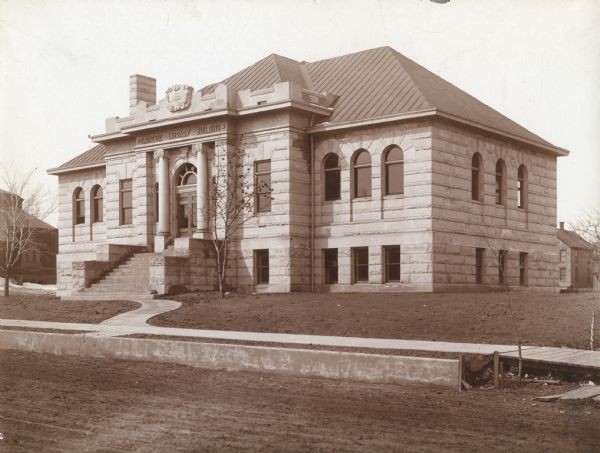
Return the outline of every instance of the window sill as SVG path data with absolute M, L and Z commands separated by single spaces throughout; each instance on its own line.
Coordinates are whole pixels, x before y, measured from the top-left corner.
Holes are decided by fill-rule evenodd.
M 371 196 L 367 197 L 356 197 L 351 199 L 352 202 L 357 201 L 372 201 L 373 199 L 373 197 Z
M 341 198 L 337 199 L 331 200 L 327 200 L 323 199 L 323 203 L 326 204 L 333 204 L 342 202 Z
M 400 194 L 391 194 L 385 195 L 382 197 L 384 200 L 389 199 L 403 199 L 405 196 L 404 192 Z
M 471 199 L 471 203 L 472 202 L 476 204 L 482 205 L 485 203 L 481 200 Z

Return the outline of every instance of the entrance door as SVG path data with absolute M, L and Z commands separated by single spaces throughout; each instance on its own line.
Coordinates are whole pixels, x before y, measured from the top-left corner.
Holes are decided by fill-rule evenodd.
M 195 189 L 194 191 L 180 192 L 177 195 L 177 219 L 178 237 L 191 237 L 196 228 L 197 199 Z
M 176 211 L 177 215 L 176 222 L 176 229 L 177 237 L 191 237 L 196 229 L 197 189 L 197 170 L 195 166 L 189 162 L 180 166 L 175 175 L 176 195 Z

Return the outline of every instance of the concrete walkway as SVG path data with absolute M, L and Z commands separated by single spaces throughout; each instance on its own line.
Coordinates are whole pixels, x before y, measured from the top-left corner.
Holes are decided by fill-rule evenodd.
M 126 326 L 143 326 L 147 325 L 147 321 L 153 317 L 163 313 L 178 309 L 181 305 L 181 303 L 173 300 L 157 299 L 143 300 L 132 300 L 142 305 L 140 307 L 131 311 L 117 315 L 100 323 L 103 325 Z
M 73 330 L 85 332 L 94 336 L 120 336 L 134 334 L 144 334 L 160 336 L 171 336 L 268 343 L 283 343 L 287 344 L 361 348 L 401 350 L 413 350 L 437 352 L 491 354 L 495 351 L 504 352 L 516 351 L 517 347 L 512 345 L 477 344 L 410 340 L 386 339 L 289 334 L 250 332 L 208 330 L 147 326 L 149 325 L 127 325 L 110 323 L 106 322 L 99 324 L 69 323 L 0 319 L 0 327 L 39 328 L 61 330 Z M 523 349 L 532 348 L 534 346 L 527 346 Z

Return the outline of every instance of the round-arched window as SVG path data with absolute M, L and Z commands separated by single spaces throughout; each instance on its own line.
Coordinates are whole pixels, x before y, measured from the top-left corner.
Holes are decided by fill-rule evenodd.
M 341 171 L 339 161 L 339 157 L 333 153 L 329 153 L 324 159 L 324 168 L 325 190 L 325 201 L 340 200 L 340 173 Z
M 81 187 L 77 187 L 73 193 L 73 224 L 85 224 L 85 197 L 83 189 Z
M 369 197 L 371 196 L 371 173 L 372 169 L 371 164 L 371 157 L 368 151 L 363 149 L 358 151 L 354 158 L 353 167 L 354 185 L 353 196 L 354 198 Z
M 193 185 L 197 184 L 197 171 L 196 166 L 190 163 L 186 163 L 179 168 L 177 174 L 176 178 L 176 182 L 177 186 L 182 186 Z
M 384 164 L 385 178 L 385 195 L 402 194 L 404 193 L 404 158 L 402 149 L 395 145 L 390 147 L 385 154 Z

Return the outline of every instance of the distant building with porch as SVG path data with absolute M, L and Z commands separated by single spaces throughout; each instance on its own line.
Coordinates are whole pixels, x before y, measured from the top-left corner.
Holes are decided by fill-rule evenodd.
M 155 79 L 140 75 L 130 76 L 129 116 L 107 118 L 105 131 L 90 137 L 97 145 L 49 172 L 58 177 L 60 246 L 58 261 L 58 296 L 127 292 L 143 295 L 180 290 L 214 289 L 217 283 L 209 209 L 214 200 L 210 187 L 219 165 L 228 165 L 240 156 L 250 190 L 255 192 L 252 219 L 239 226 L 231 245 L 227 281 L 232 287 L 261 292 L 316 291 L 473 291 L 500 289 L 504 284 L 546 290 L 558 290 L 558 257 L 556 245 L 556 158 L 568 154 L 387 46 L 314 62 L 301 62 L 272 54 L 222 81 L 197 90 L 185 85 L 173 85 L 157 103 Z
M 564 222 L 560 222 L 560 226 L 557 232 L 557 236 L 559 248 L 559 284 L 561 290 L 574 289 L 592 289 L 594 286 L 595 273 L 594 264 L 594 247 L 574 231 L 564 229 Z

